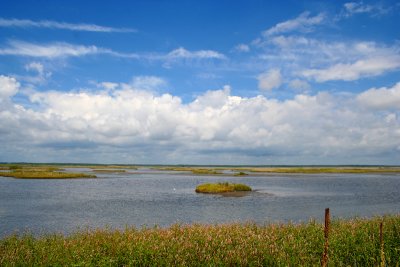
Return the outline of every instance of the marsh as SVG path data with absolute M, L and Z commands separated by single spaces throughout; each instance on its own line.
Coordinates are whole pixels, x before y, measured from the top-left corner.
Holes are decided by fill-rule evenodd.
M 400 177 L 399 173 L 385 174 L 372 173 L 366 174 L 330 173 L 320 174 L 254 173 L 244 176 L 234 176 L 235 172 L 218 175 L 197 175 L 190 172 L 181 172 L 141 167 L 137 169 L 126 168 L 124 172 L 96 172 L 97 179 L 41 179 L 29 180 L 0 177 L 0 235 L 4 236 L 13 232 L 29 230 L 37 234 L 44 232 L 56 232 L 69 233 L 81 228 L 109 227 L 123 229 L 126 225 L 143 226 L 168 226 L 175 223 L 220 223 L 253 221 L 261 224 L 267 222 L 307 221 L 311 218 L 322 220 L 323 210 L 329 206 L 334 217 L 352 218 L 356 216 L 368 216 L 400 213 L 400 195 L 397 190 L 400 186 Z M 224 197 L 220 195 L 195 194 L 194 187 L 203 183 L 228 181 L 235 183 L 244 183 L 250 186 L 255 192 L 238 197 Z M 66 168 L 66 171 L 90 174 L 94 174 L 93 168 Z

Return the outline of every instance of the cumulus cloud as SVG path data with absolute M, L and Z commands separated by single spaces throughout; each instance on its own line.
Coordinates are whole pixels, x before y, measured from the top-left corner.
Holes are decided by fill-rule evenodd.
M 76 31 L 99 32 L 136 32 L 136 29 L 122 28 L 117 28 L 102 26 L 94 24 L 90 24 L 78 23 L 79 24 L 52 21 L 48 20 L 34 21 L 26 19 L 12 19 L 0 18 L 0 27 L 36 28 L 41 28 L 56 29 Z
M 272 69 L 261 74 L 257 77 L 258 81 L 258 88 L 262 90 L 272 90 L 272 89 L 280 87 L 282 83 L 282 78 L 281 74 L 280 69 Z
M 325 19 L 325 14 L 321 13 L 315 16 L 310 16 L 310 12 L 304 12 L 297 17 L 297 18 L 290 20 L 285 21 L 277 24 L 273 27 L 263 32 L 264 37 L 265 36 L 269 36 L 277 34 L 295 31 L 307 32 L 312 31 L 313 27 L 322 23 Z
M 395 109 L 400 111 L 400 83 L 398 83 L 391 88 L 381 87 L 383 88 L 372 88 L 358 95 L 357 99 L 360 103 L 366 107 L 376 109 L 386 110 L 391 109 Z
M 0 100 L 4 100 L 15 95 L 17 93 L 20 86 L 20 85 L 15 78 L 10 77 L 2 75 L 0 75 Z
M 388 89 L 372 89 L 351 99 L 327 93 L 312 95 L 300 94 L 288 100 L 270 99 L 264 96 L 244 97 L 232 95 L 230 87 L 226 86 L 218 90 L 211 90 L 197 96 L 192 102 L 183 103 L 180 97 L 138 89 L 129 84 L 113 84 L 112 91 L 106 89 L 74 92 L 36 91 L 29 94 L 29 100 L 33 105 L 24 106 L 14 102 L 0 110 L 0 140 L 3 144 L 0 160 L 6 161 L 13 157 L 20 160 L 33 160 L 39 157 L 46 161 L 55 161 L 61 154 L 63 161 L 99 162 L 107 160 L 131 163 L 238 163 L 259 164 L 278 163 L 282 164 L 331 163 L 364 163 L 368 162 L 391 163 L 400 159 L 392 154 L 400 148 L 400 122 L 396 112 L 366 112 L 362 107 L 370 102 L 364 100 L 381 95 L 381 99 L 387 99 L 398 95 L 399 85 Z M 18 92 L 18 83 L 14 78 L 0 76 L 1 97 L 7 99 Z M 386 102 L 382 100 L 381 108 L 397 106 L 398 102 Z

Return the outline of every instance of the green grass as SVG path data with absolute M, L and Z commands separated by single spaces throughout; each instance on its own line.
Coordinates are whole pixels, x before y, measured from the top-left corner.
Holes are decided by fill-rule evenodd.
M 240 171 L 240 172 L 233 174 L 236 176 L 247 176 L 248 174 L 244 172 Z
M 29 234 L 9 236 L 0 240 L 0 266 L 319 266 L 324 246 L 323 224 L 312 221 L 305 224 L 282 224 L 258 225 L 250 223 L 244 224 L 206 225 L 176 225 L 166 228 L 128 228 L 124 230 L 112 230 L 102 229 L 78 232 L 69 236 L 50 234 L 36 238 Z M 329 266 L 377 266 L 382 262 L 379 235 L 379 223 L 383 221 L 384 229 L 384 255 L 387 266 L 399 266 L 400 258 L 400 216 L 389 216 L 370 219 L 333 220 L 329 242 Z
M 16 165 L 5 165 L 2 167 L 7 167 L 7 172 L 0 172 L 0 176 L 6 177 L 10 177 L 22 179 L 60 179 L 83 178 L 96 178 L 96 176 L 82 173 L 62 172 L 60 167 L 56 166 L 39 165 L 27 164 L 20 164 Z
M 95 175 L 91 175 L 80 173 L 58 172 L 50 171 L 31 171 L 21 170 L 23 171 L 17 170 L 19 171 L 4 172 L 0 172 L 0 176 L 6 177 L 10 177 L 24 179 L 59 179 L 80 178 L 96 178 L 96 176 Z
M 238 170 L 260 173 L 302 173 L 306 174 L 329 173 L 387 173 L 400 173 L 400 167 L 257 167 L 249 168 L 243 167 L 245 168 L 234 168 L 233 170 L 240 171 Z
M 253 190 L 248 186 L 243 184 L 237 184 L 225 182 L 226 183 L 209 183 L 198 185 L 195 190 L 198 193 L 217 193 L 215 194 L 222 193 L 230 192 L 245 191 L 249 191 Z
M 210 174 L 212 175 L 216 175 L 221 174 L 221 172 L 217 170 L 213 169 L 191 169 L 191 171 L 193 174 L 197 174 L 210 175 Z
M 93 169 L 93 172 L 104 173 L 125 173 L 126 171 L 127 170 L 119 169 Z
M 90 175 L 81 173 L 61 172 L 59 167 L 41 165 L 43 166 L 21 165 L 9 165 L 8 168 L 9 172 L 0 172 L 0 176 L 6 177 L 10 177 L 24 179 L 58 179 L 79 178 L 95 178 L 95 175 Z
M 366 173 L 364 174 L 373 173 L 400 173 L 400 167 L 352 167 L 341 166 L 325 167 L 204 167 L 180 166 L 166 166 L 158 167 L 154 166 L 153 169 L 162 170 L 174 171 L 191 172 L 195 174 L 222 175 L 227 175 L 221 172 L 224 170 L 229 170 L 237 172 L 234 176 L 246 175 L 246 172 L 261 173 L 300 173 L 307 174 L 330 173 Z

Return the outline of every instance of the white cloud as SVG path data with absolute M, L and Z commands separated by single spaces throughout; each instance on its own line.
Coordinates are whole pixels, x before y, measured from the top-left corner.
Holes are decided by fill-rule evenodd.
M 367 5 L 362 2 L 348 2 L 343 5 L 346 11 L 351 15 L 357 13 L 368 13 L 372 11 L 373 10 L 373 6 L 371 5 Z
M 190 51 L 181 47 L 166 54 L 161 54 L 149 53 L 145 54 L 127 53 L 121 53 L 110 49 L 98 47 L 93 45 L 89 46 L 78 45 L 60 42 L 44 44 L 37 44 L 15 40 L 9 42 L 7 47 L 0 48 L 0 55 L 7 55 L 22 56 L 38 58 L 46 58 L 50 59 L 70 57 L 80 57 L 90 55 L 102 54 L 116 57 L 136 59 L 153 60 L 157 60 L 164 61 L 167 65 L 181 60 L 185 60 L 226 59 L 226 56 L 218 52 L 211 50 L 204 50 Z
M 20 85 L 15 78 L 10 77 L 2 75 L 0 75 L 0 103 L 2 99 L 3 100 L 8 99 L 8 98 L 13 96 L 18 92 Z
M 239 52 L 249 52 L 250 50 L 250 49 L 249 45 L 243 44 L 237 44 L 239 45 L 235 46 L 235 50 Z
M 400 110 L 400 83 L 398 83 L 391 88 L 384 87 L 376 89 L 377 88 L 372 88 L 362 93 L 357 96 L 357 100 L 364 106 L 369 108 L 385 110 L 392 109 Z M 391 120 L 393 122 L 393 116 Z
M 222 54 L 218 52 L 211 50 L 207 50 L 189 51 L 182 47 L 180 47 L 168 53 L 165 57 L 167 60 L 180 59 L 225 59 L 226 57 Z
M 79 24 L 60 22 L 46 20 L 38 21 L 34 21 L 26 19 L 20 20 L 22 19 L 10 19 L 0 18 L 0 27 L 8 27 L 31 28 L 39 28 L 58 29 L 76 31 L 100 32 L 136 32 L 136 29 L 122 28 L 116 28 L 96 25 L 94 24 Z
M 339 63 L 329 67 L 325 69 L 312 69 L 304 70 L 302 73 L 304 77 L 311 78 L 318 82 L 322 82 L 334 80 L 339 80 L 350 81 L 357 80 L 363 77 L 377 76 L 385 72 L 395 70 L 400 67 L 400 56 L 396 56 L 392 57 L 383 56 L 381 57 L 376 57 L 364 59 L 357 60 L 356 62 L 348 64 L 344 63 Z
M 153 76 L 137 76 L 133 78 L 132 83 L 131 83 L 134 88 L 144 90 L 150 90 L 157 89 L 161 87 L 166 85 L 167 83 L 165 80 L 159 77 Z
M 26 160 L 61 161 L 102 162 L 108 159 L 114 162 L 141 163 L 242 163 L 265 164 L 274 163 L 289 164 L 326 163 L 392 163 L 400 160 L 393 152 L 400 146 L 400 122 L 396 113 L 376 112 L 366 112 L 354 104 L 364 100 L 365 96 L 343 97 L 326 93 L 320 93 L 314 96 L 301 94 L 286 100 L 269 99 L 263 96 L 247 98 L 231 95 L 230 87 L 226 86 L 220 90 L 212 90 L 198 96 L 190 103 L 183 103 L 181 98 L 168 94 L 159 95 L 152 92 L 139 90 L 128 84 L 119 84 L 114 90 L 70 92 L 33 92 L 30 96 L 31 105 L 24 107 L 15 103 L 11 106 L 2 106 L 0 113 L 0 137 L 3 151 L 9 152 L 0 154 L 0 162 L 12 159 Z M 2 76 L 0 80 L 1 92 L 8 98 L 17 92 L 19 83 L 13 78 Z M 385 100 L 399 91 L 399 85 L 389 89 L 377 89 Z M 379 108 L 394 107 L 397 103 L 382 104 Z
M 308 91 L 311 87 L 306 81 L 298 79 L 293 79 L 295 80 L 290 81 L 289 86 L 292 88 L 297 90 Z
M 113 90 L 119 86 L 119 84 L 118 83 L 108 82 L 102 82 L 98 84 L 96 84 L 100 87 L 104 88 L 108 90 Z
M 280 69 L 272 69 L 261 74 L 257 77 L 258 81 L 258 88 L 262 90 L 272 90 L 272 89 L 280 87 L 282 83 L 282 79 Z
M 35 72 L 38 74 L 35 76 L 21 76 L 20 79 L 26 82 L 28 82 L 34 84 L 40 84 L 46 82 L 46 80 L 52 76 L 52 73 L 49 71 L 45 71 L 45 68 L 43 64 L 39 62 L 29 62 L 31 63 L 25 65 L 25 70 L 26 70 L 30 72 Z
M 302 12 L 304 13 L 300 14 L 297 18 L 276 24 L 275 26 L 263 32 L 264 37 L 265 36 L 269 36 L 277 34 L 284 33 L 292 31 L 296 31 L 307 32 L 312 31 L 313 27 L 322 23 L 325 19 L 325 14 L 321 13 L 313 17 L 310 17 L 310 12 Z
M 19 41 L 10 41 L 8 47 L 4 48 L 0 48 L 0 55 L 7 55 L 26 56 L 33 57 L 54 58 L 72 56 L 82 56 L 92 54 L 104 53 L 107 50 L 102 50 L 95 46 L 91 46 L 73 45 L 66 43 L 54 43 L 42 45 Z
M 25 69 L 29 71 L 35 71 L 39 74 L 42 75 L 44 72 L 44 68 L 43 64 L 42 64 L 38 62 L 32 62 L 30 63 L 26 65 L 25 64 Z
M 357 14 L 368 14 L 371 16 L 380 16 L 386 14 L 392 10 L 392 8 L 390 7 L 386 7 L 382 4 L 384 3 L 365 4 L 365 3 L 361 1 L 359 2 L 348 2 L 343 5 L 343 10 L 339 17 L 350 17 Z
M 397 71 L 400 67 L 400 48 L 398 44 L 390 46 L 375 42 L 327 42 L 315 39 L 292 35 L 288 36 L 279 35 L 269 38 L 258 45 L 263 49 L 262 53 L 258 55 L 259 59 L 269 66 L 279 66 L 287 74 L 292 76 L 291 79 L 302 79 L 306 78 L 321 82 L 333 80 L 339 80 L 350 81 L 381 75 L 391 71 Z

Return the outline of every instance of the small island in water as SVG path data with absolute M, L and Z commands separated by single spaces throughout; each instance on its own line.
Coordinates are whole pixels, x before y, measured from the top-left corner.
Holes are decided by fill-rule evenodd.
M 195 190 L 196 193 L 201 193 L 216 194 L 234 192 L 241 192 L 252 191 L 251 187 L 248 186 L 244 184 L 239 184 L 224 182 L 222 183 L 209 183 L 198 185 Z
M 41 165 L 31 164 L 33 165 L 27 164 L 22 164 L 8 165 L 2 164 L 4 165 L 0 165 L 0 176 L 7 177 L 11 177 L 21 179 L 61 179 L 84 178 L 96 178 L 96 176 L 91 174 L 70 172 L 66 172 L 62 168 L 55 166 Z

